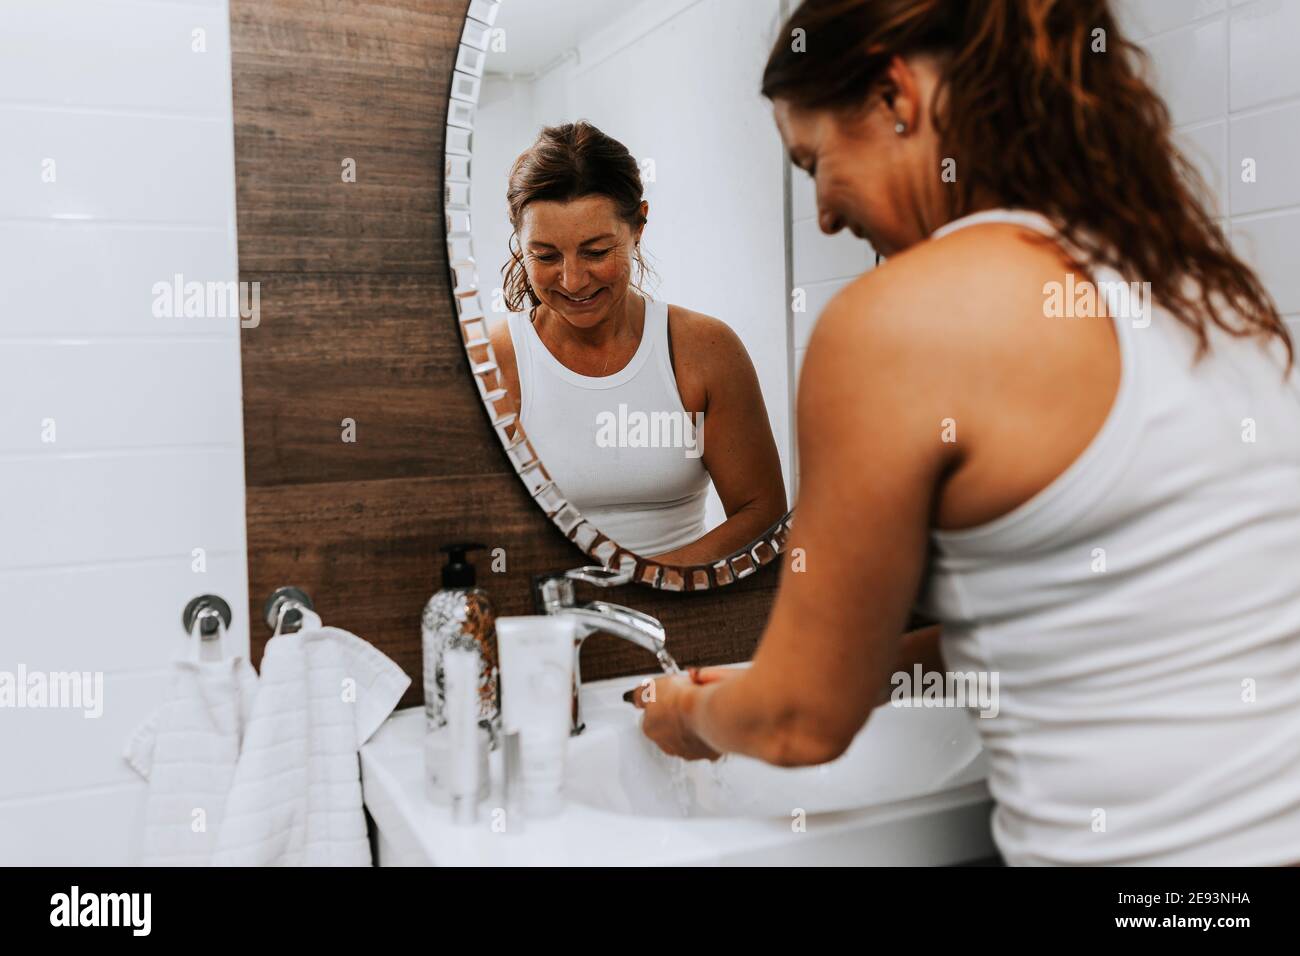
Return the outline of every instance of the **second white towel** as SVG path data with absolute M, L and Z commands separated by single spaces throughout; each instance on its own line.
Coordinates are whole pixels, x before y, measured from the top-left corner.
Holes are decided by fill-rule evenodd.
M 133 732 L 124 757 L 134 770 L 148 780 L 141 865 L 149 866 L 200 866 L 208 864 L 223 820 L 224 811 L 240 753 L 242 729 L 249 718 L 258 687 L 258 676 L 245 658 L 238 657 L 215 661 L 181 660 L 173 664 L 162 704 L 150 719 Z
M 302 632 L 274 637 L 267 645 L 261 666 L 259 685 L 213 856 L 214 865 L 369 866 L 371 858 L 364 819 L 358 751 L 397 705 L 411 679 L 378 649 L 345 630 L 320 626 L 318 618 L 311 614 Z

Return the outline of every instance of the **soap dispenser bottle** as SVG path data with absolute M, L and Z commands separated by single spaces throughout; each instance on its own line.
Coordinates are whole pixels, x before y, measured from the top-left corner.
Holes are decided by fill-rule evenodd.
M 422 619 L 422 640 L 426 725 L 426 733 L 438 730 L 447 725 L 444 655 L 448 648 L 454 647 L 477 651 L 480 661 L 478 683 L 478 721 L 490 734 L 491 746 L 495 747 L 500 717 L 498 682 L 498 656 L 494 611 L 487 593 L 476 585 L 476 569 L 466 558 L 470 552 L 483 549 L 484 545 L 473 543 L 453 543 L 439 548 L 448 557 L 441 570 L 441 587 L 426 604 Z

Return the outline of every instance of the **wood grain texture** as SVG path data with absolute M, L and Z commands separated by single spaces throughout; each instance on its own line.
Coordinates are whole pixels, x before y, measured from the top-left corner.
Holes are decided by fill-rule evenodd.
M 512 471 L 477 399 L 455 328 L 445 251 L 441 187 L 442 147 L 447 92 L 466 0 L 231 0 L 237 192 L 241 280 L 261 282 L 261 325 L 242 334 L 252 646 L 256 662 L 270 633 L 260 618 L 261 605 L 274 588 L 293 583 L 311 594 L 325 621 L 352 631 L 379 647 L 413 678 L 403 706 L 422 701 L 419 624 L 422 606 L 437 585 L 438 544 L 468 538 L 505 551 L 506 571 L 497 575 L 480 556 L 480 579 L 502 614 L 533 613 L 532 577 L 585 563 L 587 559 L 540 513 Z M 666 624 L 670 650 L 683 665 L 722 663 L 750 658 L 773 599 L 779 573 L 772 567 L 714 594 L 682 595 L 629 586 L 599 595 L 654 614 Z M 586 680 L 645 672 L 653 666 L 644 650 L 598 634 L 586 642 L 582 667 Z M 345 183 L 340 176 L 344 157 L 357 161 L 357 182 Z M 342 419 L 356 421 L 356 441 L 342 441 Z
M 238 218 L 241 271 L 255 277 L 265 272 L 290 271 L 445 274 L 440 187 L 447 90 L 466 4 L 425 0 L 231 0 L 231 16 Z M 341 176 L 343 159 L 356 160 L 356 182 L 345 183 Z
M 261 283 L 261 325 L 243 331 L 246 468 L 249 485 L 505 473 L 507 466 L 490 430 L 450 314 L 450 293 L 446 276 L 359 274 L 276 274 Z M 344 444 L 342 422 L 348 418 L 355 423 L 355 442 Z

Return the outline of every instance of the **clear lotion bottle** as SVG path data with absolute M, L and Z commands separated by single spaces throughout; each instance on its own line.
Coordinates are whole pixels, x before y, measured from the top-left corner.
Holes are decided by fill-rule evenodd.
M 494 608 L 486 591 L 476 586 L 476 569 L 466 558 L 471 551 L 483 549 L 483 544 L 455 543 L 439 548 L 448 557 L 441 570 L 441 589 L 434 593 L 424 608 L 421 628 L 425 714 L 424 754 L 426 794 L 433 802 L 448 804 L 452 754 L 449 728 L 445 654 L 452 648 L 477 651 L 479 663 L 475 692 L 477 722 L 485 742 L 479 755 L 478 794 L 485 799 L 489 790 L 488 749 L 495 747 L 500 718 L 498 683 L 498 658 Z

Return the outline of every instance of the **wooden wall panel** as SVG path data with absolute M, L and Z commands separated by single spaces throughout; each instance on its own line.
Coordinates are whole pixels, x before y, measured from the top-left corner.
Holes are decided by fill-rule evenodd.
M 445 334 L 439 323 L 452 323 L 446 276 L 417 275 L 276 273 L 263 280 L 261 296 L 262 325 L 243 332 L 246 467 L 249 486 L 501 473 L 504 463 L 498 444 L 484 440 L 487 425 L 454 328 Z M 342 419 L 356 420 L 356 443 L 342 443 Z
M 480 559 L 480 577 L 502 614 L 533 613 L 531 576 L 586 563 L 583 555 L 538 511 L 512 472 L 480 406 L 459 345 L 448 284 L 440 179 L 446 96 L 466 2 L 460 0 L 231 0 L 240 279 L 261 283 L 261 325 L 242 332 L 251 629 L 255 662 L 270 634 L 259 616 L 262 602 L 277 585 L 296 584 L 311 593 L 325 621 L 350 630 L 381 648 L 414 679 L 403 706 L 421 702 L 419 612 L 436 585 L 439 544 L 464 537 L 505 549 L 507 571 L 497 575 Z M 716 594 L 680 595 L 631 586 L 600 595 L 649 612 L 666 623 L 671 653 L 683 664 L 721 663 L 749 658 L 769 610 L 779 573 L 773 567 Z M 587 680 L 643 672 L 653 665 L 643 650 L 599 634 L 586 643 L 582 667 Z M 341 180 L 343 158 L 356 160 L 357 182 Z M 342 441 L 344 418 L 356 420 L 356 442 Z

